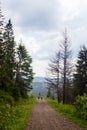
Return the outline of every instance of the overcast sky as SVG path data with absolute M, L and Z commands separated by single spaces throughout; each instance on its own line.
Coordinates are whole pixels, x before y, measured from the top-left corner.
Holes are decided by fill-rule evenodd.
M 76 56 L 81 45 L 86 44 L 87 44 L 87 0 L 2 0 L 2 11 L 7 21 L 10 17 L 11 18 L 13 26 L 15 37 L 15 41 L 19 42 L 21 38 L 23 42 L 32 58 L 33 58 L 33 64 L 34 72 L 37 74 L 34 76 L 46 76 L 46 71 L 48 64 L 50 58 L 54 56 L 55 53 L 58 49 L 58 45 L 60 42 L 62 37 L 61 36 L 65 29 L 66 28 L 67 28 L 70 40 L 72 44 L 72 48 Z

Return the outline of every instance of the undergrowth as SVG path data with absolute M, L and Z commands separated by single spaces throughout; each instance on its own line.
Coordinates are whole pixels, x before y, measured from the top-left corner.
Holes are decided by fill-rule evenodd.
M 84 130 L 87 130 L 87 120 L 85 119 L 79 118 L 76 112 L 76 108 L 72 105 L 65 104 L 59 103 L 55 100 L 47 99 L 46 100 L 50 106 L 51 106 L 58 112 L 64 115 L 70 119 L 71 121 L 78 124 L 84 128 Z
M 33 97 L 30 97 L 24 100 L 22 99 L 19 101 L 14 103 L 14 105 L 11 104 L 7 102 L 7 103 L 3 101 L 4 102 L 0 104 L 0 130 L 24 130 L 26 126 L 26 121 L 27 121 L 32 110 L 32 108 L 34 105 L 36 101 L 37 100 Z

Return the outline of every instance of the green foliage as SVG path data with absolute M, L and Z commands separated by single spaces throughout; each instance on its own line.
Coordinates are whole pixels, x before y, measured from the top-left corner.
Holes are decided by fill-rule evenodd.
M 27 92 L 31 90 L 32 88 L 31 83 L 33 79 L 33 75 L 31 63 L 32 63 L 32 59 L 28 54 L 27 50 L 26 50 L 25 46 L 21 45 L 21 42 L 20 45 L 19 45 L 17 50 L 18 58 L 17 66 L 16 71 L 16 83 L 18 87 L 20 94 L 20 95 L 22 98 L 26 98 L 27 96 Z
M 12 107 L 8 104 L 3 104 L 5 105 L 0 106 L 0 129 L 3 130 L 11 130 L 11 126 L 14 122 L 14 120 L 15 114 L 13 109 L 10 108 Z
M 77 63 L 76 66 L 76 73 L 74 75 L 74 92 L 75 96 L 79 95 L 83 95 L 83 93 L 87 93 L 87 49 L 84 45 L 79 52 L 78 57 Z
M 47 98 L 53 99 L 54 101 L 55 97 L 54 91 L 53 93 L 49 87 L 47 94 Z
M 16 85 L 15 85 L 12 90 L 12 96 L 14 97 L 15 101 L 18 101 L 20 98 L 21 97 L 19 87 Z
M 17 49 L 16 46 L 16 44 L 14 38 L 13 27 L 10 19 L 4 26 L 3 16 L 0 8 L 0 31 L 1 29 L 0 34 L 0 90 L 2 90 L 9 93 L 16 101 L 21 97 L 23 98 L 27 98 L 27 94 L 32 88 L 31 83 L 33 79 L 33 72 L 31 64 L 32 64 L 32 59 L 29 55 L 25 47 L 26 46 L 24 46 L 20 44 Z
M 76 99 L 75 106 L 76 110 L 76 114 L 79 118 L 87 120 L 87 94 L 82 95 L 84 96 L 77 96 Z
M 61 113 L 66 114 L 64 115 L 68 114 L 67 115 L 69 114 L 74 115 L 72 114 L 76 111 L 75 110 L 74 106 L 66 104 L 59 103 L 55 100 L 51 100 L 47 99 L 48 103 L 52 105 L 55 109 Z
M 14 98 L 12 96 L 5 92 L 1 90 L 0 91 L 0 105 L 1 105 L 5 103 L 11 105 L 11 106 L 15 104 Z
M 15 105 L 17 106 L 12 106 L 8 104 L 4 104 L 0 106 L 0 130 L 24 130 L 26 126 L 26 122 L 29 117 L 30 114 L 33 106 L 35 104 L 36 100 L 34 97 L 30 97 L 26 100 L 22 100 Z
M 14 86 L 14 74 L 13 70 L 14 72 L 15 60 L 15 44 L 14 39 L 12 26 L 11 21 L 10 19 L 3 29 L 4 30 L 3 37 L 2 51 L 0 53 L 4 52 L 4 54 L 2 58 L 2 63 L 0 60 L 1 65 L 0 66 L 0 89 L 5 91 L 11 94 L 12 93 L 12 89 Z
M 80 117 L 80 119 L 76 113 L 76 108 L 72 105 L 65 104 L 59 103 L 55 100 L 47 99 L 45 100 L 58 112 L 59 112 L 64 115 L 72 121 L 80 125 L 86 130 L 87 130 L 87 119 L 84 119 Z M 86 104 L 87 102 L 87 96 L 86 98 Z

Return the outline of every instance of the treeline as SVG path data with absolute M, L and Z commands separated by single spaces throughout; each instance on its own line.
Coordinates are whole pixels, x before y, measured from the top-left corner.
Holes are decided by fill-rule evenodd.
M 48 75 L 46 79 L 48 87 L 48 92 L 47 96 L 53 98 L 56 96 L 58 101 L 59 102 L 63 102 L 63 104 L 68 103 L 74 103 L 75 100 L 78 95 L 83 96 L 85 92 L 87 95 L 87 49 L 85 45 L 84 44 L 81 48 L 80 46 L 80 51 L 78 52 L 78 56 L 79 57 L 73 58 L 73 55 L 71 45 L 67 32 L 67 30 L 65 30 L 65 32 L 63 34 L 63 39 L 58 47 L 58 51 L 57 51 L 55 56 L 54 58 L 50 60 L 48 71 Z M 75 59 L 77 58 L 77 60 Z M 75 61 L 76 60 L 76 63 Z
M 16 100 L 18 100 L 20 97 L 25 98 L 27 97 L 27 93 L 32 89 L 31 83 L 33 78 L 32 61 L 32 59 L 30 55 L 28 53 L 24 45 L 20 42 L 18 46 L 17 45 L 14 38 L 15 37 L 14 34 L 13 27 L 11 21 L 12 20 L 8 20 L 7 24 L 4 20 L 4 15 L 3 17 L 2 12 L 0 8 L 0 93 L 3 92 L 5 92 L 12 96 Z

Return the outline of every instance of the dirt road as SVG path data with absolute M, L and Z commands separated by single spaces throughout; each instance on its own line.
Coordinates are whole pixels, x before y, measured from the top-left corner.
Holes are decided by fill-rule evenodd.
M 29 121 L 27 122 L 27 126 L 26 130 L 82 130 L 84 129 L 80 128 L 81 127 L 77 125 L 73 123 L 72 123 L 66 118 L 55 111 L 49 106 L 46 102 L 39 100 L 35 105 L 31 114 Z

